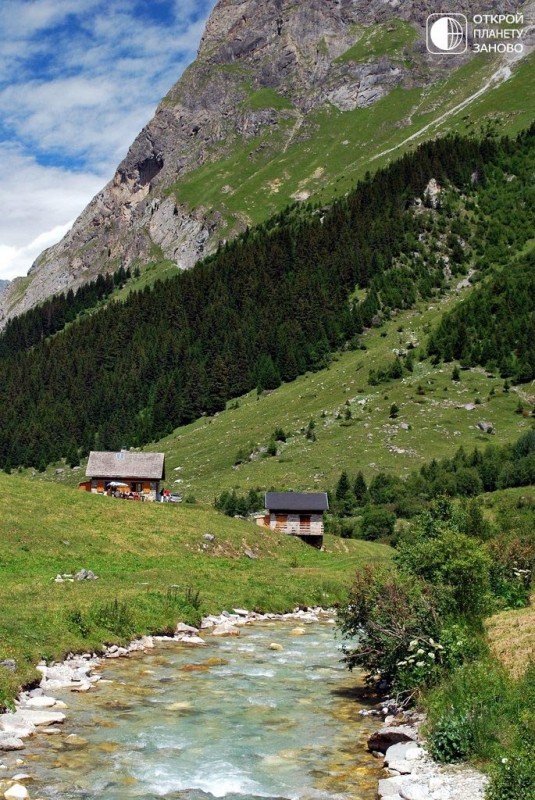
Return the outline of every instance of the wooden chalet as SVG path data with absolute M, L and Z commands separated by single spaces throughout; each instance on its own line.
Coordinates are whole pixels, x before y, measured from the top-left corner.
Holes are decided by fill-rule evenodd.
M 125 450 L 117 452 L 104 452 L 94 451 L 90 452 L 86 470 L 87 482 L 80 486 L 94 493 L 103 494 L 111 490 L 116 490 L 135 493 L 148 500 L 154 500 L 158 499 L 161 481 L 165 480 L 165 457 L 163 453 L 132 452 Z
M 319 548 L 322 546 L 324 533 L 323 516 L 329 507 L 327 493 L 267 492 L 265 496 L 266 513 L 256 519 L 258 525 L 295 536 Z

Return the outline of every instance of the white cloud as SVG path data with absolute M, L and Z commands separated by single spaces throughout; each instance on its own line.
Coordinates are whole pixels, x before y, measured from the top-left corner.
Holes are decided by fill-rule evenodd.
M 17 146 L 0 146 L 0 172 L 3 176 L 0 186 L 0 206 L 2 210 L 0 217 L 0 279 L 9 279 L 26 273 L 33 262 L 42 250 L 59 240 L 70 227 L 74 218 L 81 212 L 89 200 L 99 191 L 105 180 L 105 176 L 86 173 L 73 173 L 56 167 L 50 168 L 40 166 L 31 157 L 24 155 Z
M 58 242 L 68 231 L 72 226 L 74 219 L 64 225 L 56 226 L 52 230 L 39 234 L 36 239 L 25 245 L 19 248 L 6 245 L 0 245 L 0 279 L 5 279 L 10 280 L 23 274 L 28 271 L 28 264 L 31 264 L 45 249 Z
M 216 0 L 154 0 L 138 5 L 128 0 L 2 0 L 0 7 L 0 205 L 4 211 L 0 223 L 0 278 L 26 272 L 41 248 L 51 245 L 53 236 L 60 238 L 67 222 L 75 218 L 111 175 L 141 128 L 149 121 L 157 104 L 195 56 L 207 15 Z

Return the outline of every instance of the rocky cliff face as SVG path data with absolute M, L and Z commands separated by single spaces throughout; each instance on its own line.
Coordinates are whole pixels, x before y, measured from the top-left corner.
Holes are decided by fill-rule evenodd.
M 286 126 L 292 141 L 305 143 L 310 133 L 306 123 L 312 112 L 327 106 L 346 111 L 374 104 L 396 87 L 424 86 L 459 64 L 462 57 L 429 57 L 425 47 L 425 19 L 436 7 L 430 0 L 241 0 L 220 0 L 212 13 L 200 45 L 198 58 L 161 102 L 152 120 L 135 140 L 113 178 L 90 203 L 61 242 L 44 252 L 33 265 L 23 293 L 15 282 L 0 298 L 0 326 L 11 314 L 20 313 L 51 294 L 94 278 L 99 273 L 146 261 L 156 253 L 183 268 L 191 267 L 197 259 L 213 251 L 221 239 L 235 234 L 249 222 L 244 208 L 225 220 L 220 210 L 180 201 L 180 180 L 202 165 L 223 159 L 240 143 Z M 388 34 L 393 20 L 400 20 L 410 53 L 407 59 L 370 49 L 370 58 L 351 58 L 351 49 L 375 26 Z M 485 11 L 512 10 L 512 3 L 488 0 Z M 474 4 L 469 0 L 456 0 L 454 10 L 469 12 Z

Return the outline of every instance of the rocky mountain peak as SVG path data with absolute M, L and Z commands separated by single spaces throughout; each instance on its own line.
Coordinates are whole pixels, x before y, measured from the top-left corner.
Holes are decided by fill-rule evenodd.
M 425 47 L 425 19 L 436 7 L 428 0 L 229 0 L 219 0 L 209 18 L 196 59 L 160 103 L 152 120 L 139 134 L 112 179 L 87 206 L 63 240 L 43 253 L 32 266 L 24 293 L 14 284 L 0 297 L 0 327 L 8 317 L 29 308 L 50 295 L 93 279 L 98 274 L 160 258 L 186 269 L 252 222 L 246 208 L 231 207 L 226 201 L 241 174 L 211 175 L 211 180 L 220 181 L 220 202 L 203 203 L 201 186 L 195 198 L 182 195 L 181 182 L 206 165 L 220 163 L 243 148 L 246 160 L 256 159 L 263 148 L 285 153 L 291 146 L 306 145 L 318 127 L 312 116 L 325 108 L 344 113 L 373 106 L 395 89 L 427 86 L 462 62 L 464 56 L 430 58 Z M 511 2 L 488 0 L 488 10 L 512 10 Z M 455 3 L 455 11 L 471 11 L 473 0 Z M 398 43 L 396 52 L 389 50 L 389 36 Z M 308 192 L 290 194 L 288 199 L 309 196 Z

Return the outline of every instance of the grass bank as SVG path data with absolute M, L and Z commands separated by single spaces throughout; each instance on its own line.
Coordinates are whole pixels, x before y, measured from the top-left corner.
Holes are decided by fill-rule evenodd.
M 388 560 L 392 551 L 386 546 L 326 537 L 326 552 L 320 552 L 291 537 L 272 534 L 242 520 L 229 519 L 209 507 L 131 503 L 78 492 L 70 488 L 32 482 L 20 476 L 0 475 L 0 609 L 0 660 L 16 659 L 16 672 L 0 667 L 0 705 L 7 703 L 21 687 L 38 677 L 33 667 L 41 658 L 58 659 L 70 651 L 98 650 L 105 643 L 125 641 L 138 634 L 172 630 L 178 618 L 195 622 L 201 614 L 238 606 L 279 612 L 300 604 L 331 604 L 343 600 L 357 563 Z M 72 574 L 83 568 L 94 571 L 99 580 L 54 583 L 56 574 Z M 203 538 L 207 532 L 215 537 L 213 541 Z

